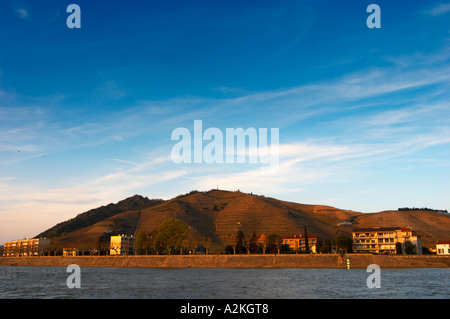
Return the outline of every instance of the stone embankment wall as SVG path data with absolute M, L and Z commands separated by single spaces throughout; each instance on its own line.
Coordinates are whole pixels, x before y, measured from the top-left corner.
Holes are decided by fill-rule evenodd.
M 166 256 L 100 256 L 54 257 L 0 257 L 0 266 L 45 266 L 66 267 L 71 264 L 76 264 L 82 267 L 137 267 L 160 268 L 347 268 L 347 257 L 350 262 L 350 268 L 366 268 L 371 264 L 376 264 L 382 268 L 450 268 L 450 256 L 420 255 L 372 255 L 352 254 L 344 256 L 323 254 L 325 255 L 230 255 Z

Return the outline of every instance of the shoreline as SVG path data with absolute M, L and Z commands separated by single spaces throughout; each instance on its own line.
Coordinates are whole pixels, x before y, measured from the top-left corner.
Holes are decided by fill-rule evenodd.
M 347 257 L 351 268 L 366 268 L 371 264 L 376 264 L 382 268 L 450 268 L 450 256 L 422 255 L 386 255 L 352 254 L 341 256 L 336 254 L 302 255 L 279 255 L 267 254 L 265 255 L 178 255 L 118 256 L 51 256 L 29 257 L 0 257 L 0 266 L 59 267 L 66 267 L 72 264 L 76 264 L 82 267 L 134 268 L 343 268 L 347 268 Z

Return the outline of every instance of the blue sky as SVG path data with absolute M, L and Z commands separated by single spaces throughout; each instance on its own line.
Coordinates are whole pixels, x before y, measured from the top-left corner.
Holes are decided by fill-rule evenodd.
M 0 6 L 0 242 L 32 236 L 81 212 L 138 194 L 152 198 L 169 198 L 192 190 L 235 189 L 302 203 L 327 205 L 363 212 L 374 212 L 408 206 L 450 209 L 450 3 L 446 1 L 168 1 L 111 1 L 3 0 Z M 169 156 L 172 148 L 171 132 L 178 127 L 192 128 L 196 119 L 202 120 L 204 128 L 280 128 L 280 168 L 275 174 L 261 174 L 257 164 L 174 164 Z M 381 7 L 381 29 L 369 29 L 366 25 L 367 7 L 372 2 Z M 77 3 L 81 9 L 81 29 L 67 29 L 67 5 Z

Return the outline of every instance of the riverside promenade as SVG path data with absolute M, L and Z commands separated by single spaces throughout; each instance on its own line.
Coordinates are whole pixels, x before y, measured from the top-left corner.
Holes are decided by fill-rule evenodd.
M 351 268 L 366 268 L 371 264 L 376 264 L 382 268 L 450 268 L 450 256 L 422 255 L 388 255 L 350 254 L 342 256 L 336 254 L 298 255 L 275 255 L 271 254 L 257 255 L 175 255 L 171 256 L 163 255 L 137 256 L 75 256 L 7 257 L 0 257 L 0 266 L 43 266 L 66 267 L 71 264 L 76 264 L 82 267 L 126 267 L 133 268 L 137 267 L 158 268 L 347 268 L 348 263 Z

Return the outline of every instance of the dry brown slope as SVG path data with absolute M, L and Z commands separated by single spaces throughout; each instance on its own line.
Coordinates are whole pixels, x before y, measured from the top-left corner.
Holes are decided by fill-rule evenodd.
M 286 233 L 294 227 L 291 222 L 286 218 L 283 210 L 273 206 L 256 196 L 242 196 L 234 199 L 229 202 L 224 209 L 217 214 L 215 226 L 217 236 L 224 242 L 232 241 L 237 231 L 242 230 L 248 239 L 254 233 L 261 235 L 264 232 L 268 234 L 277 233 Z
M 272 198 L 268 198 L 267 200 L 281 207 L 286 207 L 302 213 L 314 219 L 330 226 L 335 226 L 342 222 L 352 222 L 356 217 L 361 215 L 362 213 L 352 211 L 348 210 L 344 210 L 329 206 L 319 205 L 313 205 L 301 204 L 292 202 L 282 201 Z
M 130 234 L 135 234 L 136 230 L 140 229 L 144 230 L 148 233 L 154 230 L 160 225 L 163 220 L 170 218 L 176 218 L 181 220 L 190 226 L 203 237 L 208 237 L 217 240 L 215 234 L 215 217 L 217 213 L 217 209 L 224 203 L 226 204 L 230 199 L 235 197 L 233 194 L 216 192 L 216 196 L 212 196 L 207 193 L 196 192 L 188 195 L 178 196 L 159 205 L 138 210 L 124 212 L 91 225 L 58 237 L 52 239 L 53 244 L 71 247 L 81 246 L 87 243 L 95 243 L 104 232 L 108 232 Z
M 349 234 L 348 230 L 342 229 L 336 226 L 340 222 L 345 221 L 361 213 L 345 211 L 330 207 L 300 204 L 259 196 L 247 194 L 234 198 L 218 215 L 216 219 L 216 232 L 219 238 L 223 241 L 229 240 L 238 230 L 242 230 L 248 239 L 253 233 L 260 234 L 265 233 L 269 235 L 274 234 L 282 235 L 303 234 L 306 225 L 309 234 L 317 234 L 325 238 L 331 238 L 341 232 Z
M 120 229 L 122 233 L 133 234 L 137 225 L 148 233 L 156 229 L 163 220 L 169 218 L 178 218 L 190 226 L 201 236 L 211 238 L 214 242 L 224 244 L 232 240 L 238 230 L 242 230 L 248 239 L 255 233 L 259 235 L 263 233 L 283 235 L 296 234 L 303 234 L 305 225 L 309 234 L 317 234 L 325 238 L 332 238 L 339 234 L 351 235 L 352 227 L 369 227 L 380 226 L 384 227 L 403 226 L 410 226 L 421 235 L 424 246 L 432 247 L 436 240 L 448 240 L 450 236 L 450 215 L 427 211 L 389 211 L 370 214 L 338 209 L 330 206 L 301 204 L 279 200 L 262 196 L 230 191 L 213 190 L 208 192 L 194 192 L 174 198 L 156 206 L 142 209 L 140 215 L 138 210 L 125 212 L 92 225 L 58 238 L 59 243 L 76 243 L 95 242 L 107 230 Z M 345 221 L 353 222 L 355 226 L 341 226 L 337 224 Z
M 96 243 L 101 235 L 106 232 L 114 231 L 126 234 L 134 233 L 135 226 L 138 220 L 139 211 L 137 210 L 121 213 L 94 224 L 74 231 L 58 237 L 52 238 L 52 244 L 67 247 L 71 247 L 92 246 L 92 243 Z
M 188 196 L 184 196 L 172 199 L 160 205 L 143 210 L 141 214 L 139 229 L 145 230 L 147 233 L 155 230 L 164 219 L 171 218 L 176 218 L 181 220 L 196 230 L 200 234 L 206 237 L 214 237 L 215 235 L 214 221 L 216 212 L 214 209 L 216 202 L 215 198 L 208 196 L 203 193 L 196 193 Z

